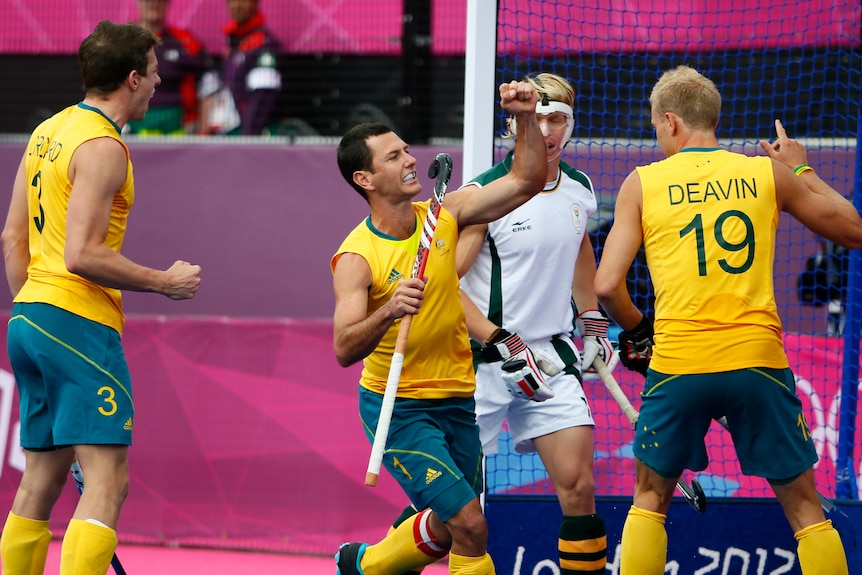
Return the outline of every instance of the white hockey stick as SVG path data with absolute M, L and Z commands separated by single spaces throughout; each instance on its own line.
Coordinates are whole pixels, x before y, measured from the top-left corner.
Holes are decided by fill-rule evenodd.
M 386 386 L 372 446 L 365 482 L 366 486 L 375 486 L 378 479 L 387 440 L 405 354 L 407 341 L 412 320 L 412 315 L 408 314 L 402 317 L 389 370 Z M 432 200 L 429 205 L 411 277 L 422 277 L 427 261 L 437 224 L 437 221 L 452 171 L 452 160 L 448 154 L 438 153 L 429 168 L 429 177 L 437 179 Z
M 635 427 L 638 419 L 638 413 L 634 408 L 605 363 L 602 358 L 597 355 L 593 362 L 593 366 L 596 370 L 607 390 L 615 400 L 629 420 L 633 428 Z
M 638 420 L 638 414 L 601 357 L 597 356 L 594 361 L 593 365 L 609 393 L 616 401 L 634 428 Z M 677 487 L 688 503 L 699 513 L 704 513 L 708 507 L 704 491 L 696 479 L 692 480 L 692 485 L 690 486 L 680 479 L 677 483 Z

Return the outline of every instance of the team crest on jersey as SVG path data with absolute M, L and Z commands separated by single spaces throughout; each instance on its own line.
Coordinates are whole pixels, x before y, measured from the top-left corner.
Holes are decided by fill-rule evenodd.
M 437 251 L 439 257 L 442 257 L 449 253 L 449 248 L 444 239 L 440 238 L 435 240 L 434 245 Z
M 571 207 L 571 212 L 575 228 L 578 233 L 582 232 L 585 224 L 582 207 L 578 204 L 573 204 Z

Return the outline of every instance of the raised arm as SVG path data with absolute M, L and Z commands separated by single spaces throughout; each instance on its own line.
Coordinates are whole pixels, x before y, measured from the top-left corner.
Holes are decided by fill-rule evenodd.
M 847 248 L 854 249 L 862 247 L 862 221 L 854 205 L 818 176 L 815 170 L 807 165 L 807 151 L 801 143 L 788 137 L 780 120 L 775 120 L 777 139 L 772 144 L 761 140 L 760 145 L 773 160 L 777 200 L 779 209 L 790 214 L 813 232 Z
M 446 209 L 455 216 L 461 228 L 469 225 L 494 221 L 524 203 L 541 190 L 545 184 L 547 171 L 547 154 L 545 140 L 539 128 L 536 116 L 537 95 L 529 82 L 511 82 L 499 86 L 502 109 L 516 117 L 518 127 L 512 167 L 508 174 L 478 189 L 463 189 L 448 193 L 446 201 Z

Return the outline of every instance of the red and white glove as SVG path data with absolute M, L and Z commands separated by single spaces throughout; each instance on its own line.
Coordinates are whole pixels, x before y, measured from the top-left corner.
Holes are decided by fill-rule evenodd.
M 596 310 L 589 310 L 580 314 L 576 320 L 576 328 L 583 341 L 583 349 L 581 355 L 582 380 L 591 380 L 600 379 L 593 363 L 596 357 L 600 357 L 612 372 L 619 361 L 619 356 L 608 337 L 609 320 Z
M 561 369 L 549 358 L 544 356 L 539 352 L 534 353 L 517 334 L 513 334 L 501 328 L 496 331 L 482 347 L 481 352 L 486 362 L 491 363 L 502 360 L 502 378 L 509 392 L 515 397 L 541 402 L 554 397 L 554 392 L 545 382 L 545 375 L 552 376 L 557 375 Z

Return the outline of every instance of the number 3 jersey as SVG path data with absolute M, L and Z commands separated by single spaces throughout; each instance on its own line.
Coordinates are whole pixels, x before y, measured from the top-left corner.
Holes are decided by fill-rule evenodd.
M 655 339 L 651 368 L 667 374 L 711 373 L 753 367 L 787 368 L 788 362 L 782 345 L 781 326 L 774 297 L 773 270 L 776 232 L 779 220 L 772 163 L 768 157 L 751 157 L 714 148 L 683 150 L 666 159 L 637 169 L 643 190 L 642 224 L 646 257 L 656 294 Z
M 588 231 L 588 219 L 598 208 L 590 179 L 583 173 L 561 162 L 558 179 L 544 190 L 507 215 L 489 224 L 486 237 L 471 267 L 461 279 L 461 288 L 490 320 L 530 342 L 572 332 L 574 316 L 572 300 L 572 283 L 575 265 L 584 236 Z M 471 184 L 480 187 L 506 174 L 511 166 L 511 153 L 506 159 L 478 177 Z
M 127 171 L 125 180 L 114 196 L 111 207 L 109 223 L 103 244 L 120 253 L 125 234 L 128 216 L 134 201 L 134 177 L 128 149 L 121 139 L 119 127 L 98 109 L 80 103 L 69 107 L 46 120 L 35 129 L 29 141 L 25 163 L 27 182 L 27 201 L 30 218 L 29 237 L 30 258 L 27 281 L 15 298 L 14 302 L 38 302 L 47 303 L 122 332 L 124 320 L 120 290 L 99 285 L 67 270 L 64 255 L 66 240 L 66 216 L 72 190 L 72 182 L 69 177 L 70 165 L 75 151 L 86 142 L 99 138 L 110 138 L 116 140 L 126 154 Z

